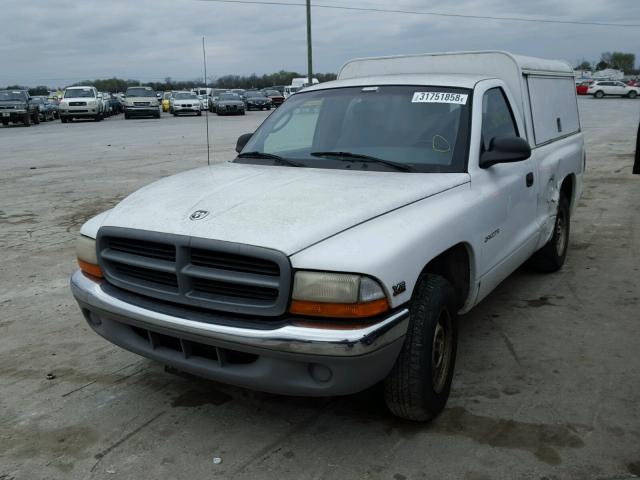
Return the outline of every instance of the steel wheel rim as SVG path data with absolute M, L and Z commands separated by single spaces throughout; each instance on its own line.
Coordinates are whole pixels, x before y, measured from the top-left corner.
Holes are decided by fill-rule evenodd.
M 556 236 L 556 246 L 557 254 L 561 257 L 564 253 L 567 245 L 566 224 L 565 214 L 559 210 L 556 220 L 555 232 Z
M 446 308 L 443 308 L 440 312 L 436 326 L 434 331 L 431 356 L 431 368 L 432 386 L 435 393 L 441 393 L 446 384 L 450 367 L 452 354 L 453 342 L 452 327 L 451 318 Z

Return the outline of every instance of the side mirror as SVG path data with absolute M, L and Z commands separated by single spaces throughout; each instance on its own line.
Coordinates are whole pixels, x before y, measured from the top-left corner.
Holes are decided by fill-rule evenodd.
M 245 146 L 251 138 L 253 134 L 251 133 L 247 133 L 240 136 L 237 141 L 235 149 L 237 153 L 240 153 Z
M 499 136 L 491 139 L 488 150 L 481 154 L 480 159 L 479 166 L 484 169 L 488 168 L 495 164 L 502 163 L 509 163 L 516 162 L 528 159 L 531 155 L 531 149 L 527 141 L 523 138 L 512 136 Z

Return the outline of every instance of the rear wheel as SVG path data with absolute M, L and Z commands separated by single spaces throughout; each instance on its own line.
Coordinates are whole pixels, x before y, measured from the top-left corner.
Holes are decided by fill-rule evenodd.
M 552 236 L 547 243 L 530 258 L 529 265 L 536 270 L 547 273 L 555 272 L 561 268 L 565 261 L 568 249 L 570 230 L 570 209 L 569 200 L 562 194 L 559 200 L 557 213 Z
M 637 93 L 636 91 L 630 91 L 628 95 L 628 97 L 634 99 L 632 98 L 636 98 L 638 94 Z
M 604 97 L 604 92 L 602 91 L 597 91 L 596 93 L 595 91 L 594 97 L 600 99 Z
M 391 412 L 398 417 L 418 421 L 427 421 L 438 415 L 444 408 L 449 396 L 454 369 L 457 345 L 457 312 L 454 289 L 446 279 L 438 275 L 427 274 L 421 278 L 416 288 L 410 309 L 410 321 L 403 347 L 392 370 L 384 381 L 384 392 L 386 404 Z

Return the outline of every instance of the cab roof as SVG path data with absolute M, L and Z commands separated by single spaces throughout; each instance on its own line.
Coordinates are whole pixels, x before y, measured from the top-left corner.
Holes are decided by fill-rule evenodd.
M 495 77 L 488 75 L 442 74 L 397 74 L 393 75 L 380 75 L 342 79 L 313 85 L 304 88 L 304 92 L 333 88 L 360 86 L 399 85 L 431 86 L 454 87 L 472 89 L 480 81 Z

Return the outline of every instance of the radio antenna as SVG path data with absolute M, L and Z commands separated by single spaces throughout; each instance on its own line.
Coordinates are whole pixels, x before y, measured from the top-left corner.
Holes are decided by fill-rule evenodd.
M 207 92 L 207 74 L 206 55 L 205 42 L 205 38 L 203 35 L 202 40 L 203 59 L 204 69 L 204 82 L 206 102 L 205 118 L 206 126 L 207 155 L 207 165 L 210 166 L 210 152 L 209 129 L 208 117 L 209 109 L 209 96 Z

